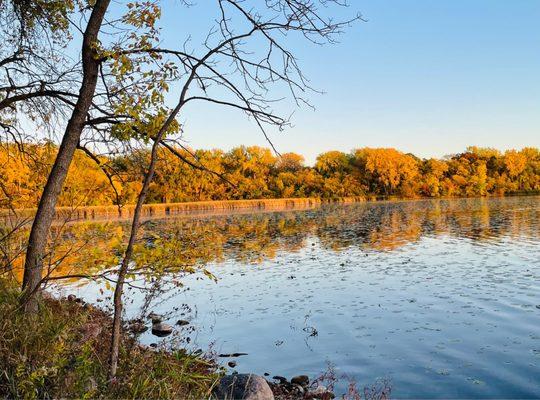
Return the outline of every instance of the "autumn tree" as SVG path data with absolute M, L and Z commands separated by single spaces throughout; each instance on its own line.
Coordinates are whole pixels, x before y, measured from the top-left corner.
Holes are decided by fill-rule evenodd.
M 443 161 L 432 158 L 431 159 L 423 161 L 421 167 L 422 184 L 420 189 L 422 195 L 433 197 L 437 197 L 445 193 L 445 174 L 448 170 L 447 164 Z
M 398 189 L 405 192 L 405 186 L 413 182 L 413 180 L 418 174 L 418 167 L 417 162 L 414 158 L 407 154 L 402 153 L 392 148 L 365 148 L 354 151 L 354 160 L 356 167 L 360 169 L 361 173 L 370 185 L 370 191 L 377 193 L 388 195 L 397 193 Z
M 110 0 L 83 1 L 79 2 L 42 1 L 34 2 L 13 0 L 2 2 L 3 34 L 10 45 L 2 55 L 0 79 L 5 82 L 0 99 L 1 123 L 7 136 L 21 144 L 23 135 L 21 119 L 31 119 L 38 128 L 61 128 L 64 132 L 40 199 L 37 212 L 33 222 L 28 245 L 23 283 L 25 308 L 35 310 L 37 305 L 36 298 L 42 282 L 42 262 L 55 209 L 76 151 L 80 149 L 92 160 L 98 164 L 119 197 L 111 172 L 91 150 L 96 142 L 115 152 L 128 139 L 151 141 L 148 131 L 162 123 L 168 111 L 162 104 L 168 81 L 175 78 L 174 69 L 154 53 L 139 52 L 158 40 L 155 22 L 159 16 L 160 9 L 155 2 L 133 2 L 127 4 L 127 9 L 123 15 L 106 23 L 107 37 L 99 37 L 104 28 L 103 22 L 110 6 Z M 76 41 L 80 49 L 80 58 L 71 63 L 67 45 Z M 174 122 L 170 130 L 179 129 Z
M 119 271 L 114 296 L 114 314 L 110 364 L 110 379 L 116 375 L 122 312 L 122 293 L 138 231 L 142 206 L 146 200 L 155 172 L 159 154 L 158 149 L 165 139 L 178 131 L 176 119 L 188 104 L 206 102 L 242 111 L 254 120 L 264 136 L 268 138 L 264 125 L 273 125 L 281 129 L 287 125 L 288 121 L 274 112 L 271 106 L 274 102 L 271 96 L 273 86 L 281 86 L 289 90 L 291 97 L 299 104 L 307 101 L 303 94 L 311 90 L 293 53 L 284 40 L 288 35 L 298 35 L 318 44 L 332 42 L 341 29 L 360 17 L 336 22 L 327 14 L 333 6 L 342 6 L 341 1 L 280 0 L 257 5 L 235 0 L 218 0 L 216 8 L 219 16 L 216 24 L 199 50 L 172 49 L 155 46 L 147 40 L 136 43 L 129 49 L 122 42 L 104 53 L 104 59 L 112 58 L 118 61 L 118 67 L 115 71 L 118 86 L 127 81 L 123 75 L 135 68 L 132 60 L 124 61 L 124 57 L 141 54 L 160 61 L 167 72 L 172 71 L 173 77 L 180 81 L 176 104 L 169 109 L 150 107 L 157 112 L 151 113 L 144 112 L 154 99 L 140 92 L 138 101 L 132 102 L 127 94 L 112 101 L 118 101 L 118 114 L 129 116 L 123 120 L 108 119 L 112 132 L 116 137 L 125 139 L 134 138 L 148 139 L 151 144 L 150 157 L 136 205 L 129 239 Z M 245 158 L 247 171 L 256 178 L 258 165 L 254 160 L 261 161 L 260 165 L 266 165 L 272 156 L 265 149 L 250 148 L 237 155 Z M 154 74 L 154 80 L 160 82 L 162 91 L 167 90 L 166 76 L 160 79 Z M 158 13 L 139 15 L 149 20 Z M 132 22 L 140 21 L 140 17 Z

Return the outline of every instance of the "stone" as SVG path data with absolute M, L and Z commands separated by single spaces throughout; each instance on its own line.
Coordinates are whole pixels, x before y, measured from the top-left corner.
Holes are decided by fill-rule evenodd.
M 248 355 L 248 353 L 224 353 L 217 355 L 220 357 L 228 358 L 229 357 L 238 357 L 246 355 Z
M 152 334 L 159 337 L 164 337 L 170 335 L 173 331 L 173 327 L 170 325 L 165 323 L 159 322 L 161 323 L 154 323 L 152 326 Z
M 290 393 L 296 396 L 303 397 L 305 392 L 305 391 L 304 387 L 298 384 L 292 384 L 291 386 Z
M 242 399 L 245 400 L 274 400 L 274 396 L 266 380 L 262 377 L 252 374 L 236 374 L 232 375 L 227 375 L 222 378 L 214 390 L 214 395 L 217 399 L 222 400 Z
M 153 312 L 151 312 L 148 316 L 149 319 L 151 319 L 153 324 L 157 324 L 163 321 L 163 316 L 160 315 Z
M 232 368 L 236 367 L 237 363 L 234 361 L 230 361 L 229 363 L 228 361 L 228 366 Z
M 75 302 L 77 299 L 77 298 L 74 294 L 70 294 L 67 296 L 67 300 L 71 302 Z
M 296 376 L 291 379 L 291 383 L 304 387 L 306 387 L 308 386 L 310 381 L 308 376 L 306 375 L 300 375 Z
M 176 325 L 181 326 L 189 325 L 189 321 L 185 320 L 178 320 L 176 324 Z
M 129 331 L 135 334 L 139 334 L 144 332 L 149 329 L 148 328 L 143 322 L 139 321 L 135 321 L 129 325 Z
M 288 381 L 285 377 L 281 376 L 276 376 L 278 375 L 274 376 L 273 375 L 272 379 L 279 381 L 280 384 L 284 384 L 289 382 Z
M 334 399 L 335 397 L 334 393 L 327 389 L 327 388 L 323 386 L 319 386 L 312 391 L 308 391 L 305 396 L 306 399 L 310 399 L 329 400 Z

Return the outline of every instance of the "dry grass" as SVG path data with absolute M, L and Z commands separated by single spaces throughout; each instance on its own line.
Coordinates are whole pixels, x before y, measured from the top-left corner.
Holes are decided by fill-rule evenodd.
M 107 382 L 107 371 L 108 349 L 111 319 L 106 313 L 90 306 L 84 306 L 75 302 L 47 299 L 42 302 L 38 315 L 26 315 L 18 309 L 19 291 L 10 283 L 0 279 L 0 398 L 188 398 L 207 398 L 218 377 L 216 363 L 198 355 L 191 355 L 183 351 L 169 352 L 153 350 L 139 345 L 133 337 L 125 335 L 121 343 L 118 379 L 112 385 Z

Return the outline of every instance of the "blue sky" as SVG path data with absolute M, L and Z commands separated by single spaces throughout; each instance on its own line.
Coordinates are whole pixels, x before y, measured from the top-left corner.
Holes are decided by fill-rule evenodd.
M 306 45 L 297 41 L 290 42 L 314 87 L 325 90 L 325 95 L 312 95 L 311 100 L 316 109 L 303 108 L 295 111 L 292 128 L 280 133 L 272 132 L 272 141 L 280 152 L 294 151 L 303 154 L 310 163 L 321 152 L 334 149 L 346 151 L 359 147 L 393 147 L 425 157 L 437 157 L 464 150 L 467 145 L 489 146 L 501 149 L 540 145 L 540 0 L 503 1 L 497 0 L 350 0 L 351 7 L 346 11 L 352 15 L 358 10 L 369 21 L 357 24 L 347 30 L 337 45 L 321 47 Z M 190 107 L 180 118 L 185 125 L 185 139 L 195 148 L 229 148 L 243 144 L 266 145 L 264 138 L 243 114 L 207 105 Z M 192 34 L 194 44 L 212 23 L 215 5 L 213 0 L 199 0 L 190 10 L 170 4 L 164 8 L 162 24 L 166 42 L 182 41 L 187 35 Z

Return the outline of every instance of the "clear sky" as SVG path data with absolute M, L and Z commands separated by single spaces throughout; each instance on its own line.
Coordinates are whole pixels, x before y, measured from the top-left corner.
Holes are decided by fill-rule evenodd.
M 540 0 L 350 0 L 350 13 L 360 12 L 369 21 L 353 25 L 341 38 L 339 44 L 325 47 L 298 45 L 296 53 L 313 85 L 327 93 L 311 96 L 316 111 L 306 108 L 295 111 L 292 128 L 272 135 L 272 140 L 280 152 L 294 151 L 303 154 L 311 163 L 319 152 L 335 149 L 345 151 L 360 147 L 393 147 L 425 157 L 437 157 L 464 150 L 467 145 L 489 146 L 501 149 L 540 146 Z M 264 138 L 243 114 L 201 104 L 180 117 L 185 124 L 185 136 L 191 147 L 228 149 L 238 145 L 265 144 Z M 199 0 L 190 12 L 198 17 L 179 23 L 183 7 L 169 6 L 165 8 L 162 24 L 167 41 L 182 40 L 194 30 L 207 31 L 202 17 L 212 15 L 216 4 L 211 0 Z

